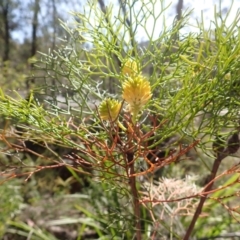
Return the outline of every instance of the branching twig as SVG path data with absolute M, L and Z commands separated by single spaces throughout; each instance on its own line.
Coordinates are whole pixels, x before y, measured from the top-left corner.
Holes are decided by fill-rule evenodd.
M 231 154 L 235 153 L 239 148 L 239 140 L 238 133 L 234 133 L 230 138 L 227 143 L 227 147 L 220 152 L 219 149 L 221 148 L 218 148 L 218 150 L 216 158 L 214 162 L 210 176 L 207 178 L 205 184 L 206 186 L 202 192 L 203 194 L 200 199 L 200 201 L 194 215 L 185 235 L 183 239 L 184 240 L 188 240 L 192 232 L 197 220 L 199 217 L 202 211 L 203 206 L 207 198 L 208 193 L 207 195 L 203 193 L 208 192 L 212 189 L 217 172 L 221 163 L 224 158 Z

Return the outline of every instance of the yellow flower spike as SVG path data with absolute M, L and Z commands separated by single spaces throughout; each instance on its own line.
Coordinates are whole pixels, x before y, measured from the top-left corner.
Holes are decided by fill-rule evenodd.
M 108 99 L 103 100 L 99 107 L 99 111 L 100 117 L 104 120 L 114 121 L 118 117 L 120 109 L 121 109 L 121 102 L 118 101 L 113 99 L 108 98 Z
M 138 74 L 140 70 L 139 67 L 139 65 L 137 61 L 129 58 L 130 59 L 127 59 L 124 63 L 123 61 L 122 68 L 122 74 L 126 76 L 132 77 Z
M 151 88 L 149 81 L 147 79 L 140 75 L 139 75 L 132 78 L 130 77 L 126 80 L 123 83 L 122 88 L 123 86 L 123 91 L 122 96 L 124 100 L 128 103 L 128 107 L 129 111 L 133 114 L 133 119 L 135 122 L 138 113 L 150 99 L 152 97 Z

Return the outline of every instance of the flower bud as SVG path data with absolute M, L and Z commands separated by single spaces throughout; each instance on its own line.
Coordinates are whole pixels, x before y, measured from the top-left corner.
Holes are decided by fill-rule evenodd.
M 99 107 L 99 113 L 102 120 L 109 120 L 114 121 L 118 117 L 120 109 L 121 109 L 121 103 L 119 101 L 112 99 L 108 98 L 104 100 L 103 101 Z
M 139 65 L 137 61 L 132 59 L 127 59 L 122 65 L 122 71 L 123 75 L 127 76 L 132 77 L 138 74 L 139 72 Z

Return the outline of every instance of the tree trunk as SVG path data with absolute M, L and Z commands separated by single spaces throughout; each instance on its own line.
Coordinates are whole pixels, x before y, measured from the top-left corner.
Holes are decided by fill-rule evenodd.
M 183 1 L 184 0 L 179 0 L 177 6 L 176 11 L 177 13 L 176 17 L 178 21 L 180 21 L 182 16 Z
M 31 53 L 31 57 L 35 56 L 35 55 L 37 51 L 37 38 L 38 20 L 38 14 L 40 10 L 40 4 L 39 6 L 40 0 L 35 0 L 34 5 L 34 9 L 32 25 L 32 36 Z M 35 82 L 34 78 L 28 78 L 26 82 L 26 87 L 29 91 L 30 87 L 31 89 L 30 84 Z M 32 64 L 31 62 L 30 68 L 32 69 L 34 66 L 33 62 Z
M 32 43 L 31 52 L 31 56 L 34 56 L 36 54 L 37 50 L 37 36 L 38 20 L 38 15 L 40 8 L 39 4 L 40 0 L 35 0 L 34 7 L 34 12 L 32 26 Z
M 7 1 L 5 7 L 4 5 L 2 6 L 3 14 L 4 33 L 4 46 L 3 61 L 5 61 L 9 60 L 10 42 L 10 37 L 9 20 L 8 18 L 9 14 L 9 4 Z

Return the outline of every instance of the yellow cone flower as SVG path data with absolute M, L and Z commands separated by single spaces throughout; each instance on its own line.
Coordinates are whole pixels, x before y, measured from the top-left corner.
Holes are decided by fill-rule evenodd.
M 103 100 L 99 107 L 99 113 L 102 120 L 110 120 L 114 121 L 118 117 L 120 109 L 121 109 L 121 103 L 119 101 L 112 99 L 108 99 L 110 98 Z
M 122 86 L 123 88 L 123 92 L 122 96 L 125 101 L 129 104 L 129 112 L 130 110 L 135 117 L 138 113 L 150 99 L 152 97 L 151 88 L 149 81 L 145 78 L 143 76 L 139 75 L 132 78 L 130 77 L 125 80 Z
M 129 58 L 129 59 L 126 60 L 122 65 L 122 73 L 123 75 L 132 77 L 139 73 L 139 63 L 138 65 L 137 61 L 134 60 Z

